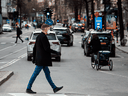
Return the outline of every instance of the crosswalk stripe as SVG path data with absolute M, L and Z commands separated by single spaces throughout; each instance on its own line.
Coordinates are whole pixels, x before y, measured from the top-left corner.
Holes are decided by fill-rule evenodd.
M 26 93 L 25 93 L 8 93 L 9 95 L 16 96 L 34 96 Z M 66 96 L 68 95 L 62 94 L 45 94 L 48 96 Z
M 49 96 L 66 96 L 68 95 L 62 94 L 46 94 Z
M 7 93 L 13 96 L 34 96 L 26 93 L 25 93 Z

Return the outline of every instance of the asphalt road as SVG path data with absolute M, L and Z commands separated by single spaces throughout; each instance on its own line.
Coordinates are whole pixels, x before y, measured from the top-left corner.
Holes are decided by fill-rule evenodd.
M 102 67 L 102 69 L 98 71 L 96 69 L 92 69 L 91 66 L 91 61 L 90 63 L 91 58 L 89 57 L 84 56 L 84 52 L 82 48 L 80 47 L 81 45 L 81 34 L 84 34 L 82 33 L 74 33 L 74 45 L 71 47 L 65 46 L 67 45 L 62 45 L 62 53 L 61 62 L 56 62 L 53 57 L 53 67 L 50 67 L 51 75 L 52 78 L 54 82 L 57 86 L 64 86 L 64 88 L 60 91 L 58 93 L 54 94 L 52 89 L 48 83 L 43 72 L 43 71 L 40 73 L 33 85 L 32 89 L 38 93 L 34 95 L 32 94 L 26 94 L 25 92 L 27 85 L 28 82 L 33 71 L 35 67 L 36 66 L 30 62 L 32 61 L 27 61 L 26 53 L 27 51 L 26 47 L 27 41 L 23 43 L 19 40 L 17 44 L 13 43 L 15 42 L 15 32 L 10 32 L 12 33 L 8 33 L 0 34 L 0 71 L 13 71 L 14 75 L 6 82 L 1 86 L 0 87 L 0 96 L 128 96 L 128 63 L 127 58 L 128 60 L 128 55 L 118 50 L 116 50 L 116 57 L 110 58 L 112 59 L 114 64 L 114 68 L 113 71 L 109 71 L 109 70 L 108 66 L 104 67 Z M 32 28 L 28 30 L 24 29 L 23 28 L 23 33 L 22 38 L 25 39 L 27 35 L 29 37 L 33 29 Z

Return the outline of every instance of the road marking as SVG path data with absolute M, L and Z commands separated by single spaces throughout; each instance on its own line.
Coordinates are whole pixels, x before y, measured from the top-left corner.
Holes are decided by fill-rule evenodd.
M 6 44 L 6 42 L 1 42 L 1 44 Z
M 19 59 L 14 59 L 6 64 L 0 67 L 0 69 L 6 68 L 7 67 L 15 63 L 21 59 L 27 56 L 26 52 L 25 54 L 22 55 L 17 58 Z
M 25 93 L 7 93 L 13 96 L 34 96 L 26 93 Z
M 66 96 L 68 95 L 62 94 L 46 94 L 49 96 Z
M 0 62 L 0 63 L 4 64 L 2 63 L 8 63 L 6 62 Z
M 13 46 L 10 46 L 0 50 L 1 51 L 5 50 L 16 45 L 15 43 Z
M 20 60 L 21 59 L 15 59 L 2 66 L 0 68 L 1 69 L 5 68 L 11 65 Z
M 126 76 L 115 74 L 103 71 L 98 71 L 100 72 L 111 75 L 120 77 L 125 78 L 127 78 L 128 80 L 128 77 Z
M 13 54 L 18 52 L 26 48 L 27 47 L 23 47 L 22 49 L 15 51 L 11 53 L 0 58 L 1 59 L 2 59 Z
M 27 56 L 27 53 L 24 54 L 18 57 L 18 59 L 23 58 Z
M 125 58 L 122 56 L 117 54 L 117 56 L 122 57 L 120 58 Z

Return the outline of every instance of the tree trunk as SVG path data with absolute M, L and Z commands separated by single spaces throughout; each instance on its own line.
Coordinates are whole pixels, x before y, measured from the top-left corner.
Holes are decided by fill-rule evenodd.
M 123 22 L 122 11 L 121 0 L 118 0 L 118 6 L 119 18 L 120 31 L 120 42 L 124 37 L 124 29 Z M 121 44 L 122 46 L 122 43 Z
M 89 29 L 89 13 L 88 4 L 87 0 L 84 0 L 86 4 L 86 8 L 87 20 L 87 29 Z
M 95 29 L 95 24 L 94 11 L 94 5 L 93 0 L 91 0 L 91 5 L 92 7 L 91 11 L 93 12 L 91 12 L 93 16 L 92 27 L 92 29 Z
M 75 9 L 75 21 L 78 21 L 78 6 L 76 4 Z

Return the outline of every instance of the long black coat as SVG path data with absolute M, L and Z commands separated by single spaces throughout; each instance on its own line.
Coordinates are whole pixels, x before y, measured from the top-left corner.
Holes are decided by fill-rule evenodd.
M 19 37 L 21 33 L 21 31 L 19 27 L 17 29 L 17 37 Z
M 33 58 L 35 61 L 35 65 L 42 66 L 52 66 L 51 53 L 56 53 L 56 51 L 50 49 L 50 45 L 48 40 L 46 36 L 42 31 L 41 34 L 37 36 L 35 46 L 34 44 L 33 53 Z

